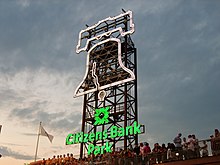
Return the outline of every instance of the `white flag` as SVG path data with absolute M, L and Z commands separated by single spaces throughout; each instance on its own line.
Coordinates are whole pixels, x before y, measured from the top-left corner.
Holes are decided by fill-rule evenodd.
M 40 135 L 45 136 L 47 136 L 51 143 L 52 143 L 53 137 L 52 135 L 48 134 L 42 126 L 40 126 Z
M 0 125 L 0 132 L 1 134 L 2 125 Z

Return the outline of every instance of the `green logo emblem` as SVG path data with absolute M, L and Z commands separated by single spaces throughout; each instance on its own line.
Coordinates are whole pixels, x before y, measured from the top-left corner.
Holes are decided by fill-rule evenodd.
M 106 124 L 110 121 L 108 119 L 109 117 L 109 111 L 107 111 L 111 108 L 109 107 L 105 107 L 107 108 L 102 107 L 104 108 L 97 109 L 96 108 L 94 117 L 95 121 L 94 125 L 97 125 Z

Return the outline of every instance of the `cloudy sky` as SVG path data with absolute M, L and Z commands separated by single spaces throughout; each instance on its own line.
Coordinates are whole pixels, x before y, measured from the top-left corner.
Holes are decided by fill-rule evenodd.
M 92 25 L 104 18 L 122 13 L 121 9 L 132 10 L 134 15 L 135 31 L 132 38 L 138 50 L 138 90 L 139 122 L 145 125 L 146 133 L 140 136 L 140 141 L 148 141 L 152 147 L 155 142 L 164 143 L 172 142 L 177 133 L 182 132 L 183 136 L 194 134 L 200 139 L 206 139 L 212 134 L 214 128 L 220 128 L 220 24 L 219 20 L 220 12 L 220 1 L 216 0 L 134 0 L 79 0 L 0 0 L 0 123 L 3 127 L 0 136 L 0 152 L 3 156 L 0 160 L 0 164 L 12 164 L 21 165 L 34 159 L 38 128 L 40 121 L 47 132 L 55 136 L 52 145 L 46 137 L 40 137 L 38 157 L 42 159 L 69 152 L 78 155 L 78 146 L 65 146 L 65 136 L 73 130 L 79 130 L 81 122 L 82 108 L 82 97 L 73 98 L 73 92 L 82 79 L 85 72 L 86 54 L 81 52 L 78 56 L 75 52 L 79 31 L 86 28 L 85 24 Z

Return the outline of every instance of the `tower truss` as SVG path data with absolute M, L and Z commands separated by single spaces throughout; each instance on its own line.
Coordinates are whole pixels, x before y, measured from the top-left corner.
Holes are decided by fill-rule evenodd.
M 75 96 L 79 96 L 83 95 L 84 99 L 83 106 L 82 125 L 81 132 L 88 134 L 93 133 L 106 131 L 107 130 L 108 135 L 112 126 L 123 127 L 131 126 L 134 122 L 138 120 L 137 91 L 137 52 L 134 44 L 130 36 L 134 31 L 134 24 L 132 18 L 132 11 L 127 11 L 115 17 L 110 17 L 98 22 L 98 23 L 81 31 L 79 35 L 79 40 L 76 51 L 78 53 L 82 51 L 88 51 L 86 72 L 83 80 L 77 88 L 74 94 Z M 138 143 L 138 134 L 113 138 L 109 138 L 96 141 L 92 141 L 94 145 L 104 145 L 107 141 L 113 143 L 113 149 L 123 146 L 125 149 L 134 147 L 132 145 Z M 104 107 L 109 107 L 109 122 L 101 125 L 94 125 L 95 119 L 95 110 Z M 80 158 L 87 152 L 89 143 L 80 143 Z M 100 99 L 100 91 L 104 91 L 103 99 Z

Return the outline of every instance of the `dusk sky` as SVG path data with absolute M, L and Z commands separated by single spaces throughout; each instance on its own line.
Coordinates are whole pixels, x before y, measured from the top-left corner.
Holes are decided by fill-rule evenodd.
M 41 136 L 39 144 L 38 157 L 40 159 L 68 153 L 79 155 L 79 149 L 78 145 L 65 146 L 65 139 L 69 132 L 80 131 L 81 125 L 83 97 L 73 98 L 74 91 L 82 80 L 85 73 L 86 53 L 76 54 L 75 50 L 77 45 L 79 32 L 88 25 L 92 25 L 109 16 L 115 16 L 122 13 L 122 9 L 133 11 L 135 27 L 135 32 L 131 37 L 138 51 L 137 55 L 138 59 L 138 103 L 139 123 L 144 124 L 147 132 L 140 136 L 140 141 L 149 142 L 151 147 L 157 142 L 166 144 L 173 141 L 174 137 L 180 132 L 186 137 L 190 134 L 195 134 L 198 139 L 207 139 L 213 133 L 215 128 L 220 128 L 220 14 L 220 0 L 89 0 L 0 0 L 0 124 L 2 128 L 0 135 L 0 152 L 3 156 L 0 160 L 0 165 L 21 165 L 33 161 L 36 147 L 38 129 L 40 121 L 47 132 L 55 137 L 51 144 L 47 137 Z

